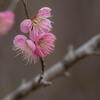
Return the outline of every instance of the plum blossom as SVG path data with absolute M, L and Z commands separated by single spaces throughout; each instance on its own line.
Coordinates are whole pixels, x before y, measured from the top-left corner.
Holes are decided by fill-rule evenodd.
M 51 21 L 48 19 L 47 18 L 51 17 L 51 9 L 47 7 L 44 7 L 40 9 L 36 15 L 29 19 L 26 19 L 21 22 L 20 26 L 20 30 L 24 33 L 30 33 L 34 35 L 35 34 L 47 33 L 47 32 L 51 31 L 52 27 L 52 21 Z
M 18 35 L 14 38 L 13 42 L 14 46 L 14 50 L 18 51 L 18 54 L 22 54 L 22 55 L 25 61 L 26 59 L 28 62 L 32 62 L 34 57 L 34 62 L 35 60 L 34 52 L 35 50 L 35 46 L 33 42 L 31 40 L 27 39 L 27 37 L 23 35 Z
M 13 42 L 16 49 L 14 50 L 20 51 L 21 54 L 23 54 L 25 60 L 28 60 L 28 62 L 32 62 L 32 60 L 35 64 L 37 62 L 40 57 L 45 57 L 53 51 L 55 46 L 54 43 L 54 42 L 56 39 L 55 35 L 54 35 L 51 33 L 47 33 L 45 34 L 41 34 L 33 39 L 33 40 L 28 39 L 23 35 L 17 35 L 14 40 Z
M 37 15 L 33 17 L 30 19 L 25 19 L 25 20 L 21 22 L 20 27 L 21 31 L 24 33 L 29 33 L 28 35 L 28 39 L 26 36 L 22 35 L 18 35 L 15 37 L 13 42 L 15 49 L 16 50 L 20 53 L 23 54 L 25 60 L 28 60 L 28 62 L 32 62 L 32 60 L 35 64 L 39 59 L 40 58 L 46 57 L 49 54 L 53 52 L 55 46 L 54 42 L 55 44 L 56 36 L 52 33 L 50 32 L 52 28 L 51 22 L 52 23 L 48 18 L 47 20 L 47 18 L 51 17 L 51 9 L 47 7 L 44 7 L 42 8 L 38 11 Z
M 39 57 L 45 57 L 53 51 L 55 46 L 54 43 L 56 39 L 55 35 L 51 33 L 47 33 L 45 34 L 40 34 L 39 36 L 35 37 L 33 41 L 34 41 L 36 47 L 35 52 L 35 54 Z
M 14 13 L 10 11 L 6 11 L 4 12 L 0 12 L 0 35 L 6 34 L 6 32 L 8 32 L 10 30 L 14 23 Z

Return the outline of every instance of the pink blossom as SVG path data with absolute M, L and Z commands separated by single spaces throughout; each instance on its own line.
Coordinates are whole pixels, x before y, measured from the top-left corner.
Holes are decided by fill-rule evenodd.
M 34 43 L 35 43 L 36 47 L 35 51 L 34 51 L 36 55 L 40 57 L 44 57 L 51 53 L 54 49 L 55 46 L 54 43 L 56 39 L 55 35 L 51 33 L 47 33 L 45 34 L 41 34 L 33 39 Z
M 18 54 L 22 54 L 25 60 L 29 60 L 27 61 L 30 62 L 34 61 L 35 62 L 37 58 L 38 57 L 35 57 L 34 53 L 35 49 L 35 45 L 31 40 L 27 39 L 28 38 L 23 35 L 17 35 L 14 39 L 13 44 L 14 42 L 14 50 L 17 50 L 18 52 Z
M 37 15 L 33 17 L 30 19 L 25 19 L 25 20 L 21 22 L 20 27 L 21 31 L 24 33 L 29 33 L 29 39 L 23 35 L 17 35 L 14 40 L 13 42 L 16 49 L 14 49 L 20 51 L 20 53 L 24 55 L 24 59 L 26 60 L 27 58 L 28 62 L 35 62 L 33 63 L 37 62 L 40 57 L 45 57 L 49 54 L 53 52 L 55 45 L 54 43 L 56 39 L 56 36 L 54 34 L 50 33 L 50 32 L 52 28 L 51 22 L 52 23 L 49 19 L 46 19 L 52 16 L 51 15 L 51 9 L 47 7 L 44 7 L 42 8 L 38 11 Z
M 54 43 L 56 39 L 55 35 L 52 34 L 52 33 L 49 33 L 45 34 L 40 34 L 40 35 L 36 37 L 32 40 L 26 39 L 28 38 L 23 35 L 17 35 L 14 40 L 13 42 L 15 47 L 15 50 L 17 50 L 19 54 L 23 54 L 25 60 L 28 60 L 28 62 L 32 62 L 32 60 L 35 64 L 37 62 L 40 57 L 45 57 L 53 51 L 55 46 Z
M 47 33 L 51 31 L 52 27 L 52 24 L 51 26 L 52 22 L 48 19 L 46 18 L 51 17 L 51 9 L 47 7 L 45 7 L 41 8 L 38 12 L 37 15 L 31 18 L 32 19 L 27 19 L 23 20 L 21 24 L 20 23 L 20 28 L 23 33 L 27 33 L 30 32 L 28 33 L 32 32 L 33 36 L 35 34 Z
M 14 13 L 10 11 L 6 11 L 4 12 L 0 12 L 0 35 L 4 34 L 8 31 L 10 30 L 14 23 Z

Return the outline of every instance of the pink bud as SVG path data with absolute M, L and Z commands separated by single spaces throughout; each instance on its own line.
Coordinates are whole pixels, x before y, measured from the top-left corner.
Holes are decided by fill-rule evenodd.
M 0 12 L 0 35 L 2 35 L 9 31 L 12 27 L 14 23 L 14 13 L 10 11 L 5 11 L 7 12 Z

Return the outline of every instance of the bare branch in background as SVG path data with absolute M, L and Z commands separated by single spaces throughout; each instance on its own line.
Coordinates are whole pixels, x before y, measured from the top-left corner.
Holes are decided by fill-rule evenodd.
M 23 4 L 25 12 L 27 19 L 29 19 L 30 18 L 28 9 L 27 4 L 27 0 L 21 0 Z
M 12 0 L 11 4 L 9 5 L 8 10 L 14 11 L 17 5 L 20 0 Z
M 69 51 L 65 56 L 63 60 L 61 61 L 60 61 L 54 65 L 44 73 L 44 81 L 51 81 L 56 79 L 61 76 L 70 68 L 77 62 L 78 62 L 84 58 L 90 55 L 94 54 L 95 50 L 99 48 L 100 44 L 100 34 L 99 34 L 95 36 L 90 40 L 78 48 L 79 49 L 73 50 L 75 49 L 69 50 Z M 20 86 L 14 91 L 6 96 L 3 100 L 21 100 L 19 99 L 23 98 L 32 92 L 34 92 L 42 87 L 46 86 L 44 85 L 46 84 L 42 84 L 45 82 L 41 83 L 41 85 L 38 81 L 40 77 L 40 75 L 36 76 L 38 77 L 32 79 L 31 81 L 21 84 L 21 86 Z

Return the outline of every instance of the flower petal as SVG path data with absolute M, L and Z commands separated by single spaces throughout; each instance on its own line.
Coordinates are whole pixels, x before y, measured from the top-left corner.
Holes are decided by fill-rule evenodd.
M 15 47 L 19 48 L 20 49 L 25 50 L 26 48 L 26 43 L 27 37 L 26 37 L 23 35 L 17 35 L 14 39 L 13 44 L 14 42 Z
M 34 52 L 36 48 L 34 43 L 32 43 L 34 42 L 30 40 L 26 40 L 26 42 L 29 48 L 33 50 L 31 51 Z
M 4 12 L 0 12 L 0 35 L 4 34 L 5 33 L 13 26 L 14 22 L 14 13 L 10 11 L 6 11 Z
M 47 34 L 40 34 L 35 41 L 36 45 L 36 50 L 35 51 L 36 55 L 40 57 L 44 57 L 51 53 L 54 49 L 55 46 L 54 43 L 56 39 L 56 36 L 54 34 L 50 33 L 45 33 Z
M 33 41 L 26 39 L 28 38 L 23 35 L 17 35 L 14 40 L 13 42 L 15 47 L 15 50 L 19 51 L 19 54 L 23 54 L 24 59 L 31 63 L 33 60 L 34 62 L 35 64 L 37 62 L 39 57 L 34 53 L 36 49 L 36 47 Z
M 45 7 L 44 7 L 40 9 L 38 13 L 38 16 L 42 18 L 46 18 L 51 17 L 51 8 Z
M 28 33 L 30 30 L 32 25 L 32 21 L 29 19 L 25 19 L 25 20 L 21 22 L 20 27 L 21 32 L 26 33 Z
M 5 13 L 8 19 L 14 19 L 15 16 L 13 12 L 11 11 L 6 11 Z

